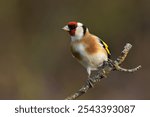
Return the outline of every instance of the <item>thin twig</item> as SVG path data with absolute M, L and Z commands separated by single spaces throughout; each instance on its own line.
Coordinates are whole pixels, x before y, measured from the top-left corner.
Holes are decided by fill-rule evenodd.
M 131 50 L 132 46 L 131 44 L 127 43 L 124 47 L 123 51 L 122 51 L 120 56 L 114 61 L 110 59 L 109 60 L 107 63 L 106 61 L 102 68 L 98 69 L 96 72 L 96 74 L 90 76 L 90 78 L 88 78 L 86 82 L 77 92 L 70 96 L 65 99 L 67 100 L 71 100 L 76 99 L 88 91 L 89 89 L 94 87 L 96 83 L 100 81 L 102 79 L 108 77 L 108 74 L 112 71 L 116 71 L 114 70 L 124 72 L 130 72 L 128 73 L 134 72 L 140 69 L 141 67 L 141 65 L 138 66 L 138 67 L 131 69 L 127 69 L 120 67 L 121 63 L 124 61 L 127 56 L 128 52 Z
M 125 45 L 123 50 L 120 55 L 114 62 L 119 65 L 124 61 L 132 47 L 133 46 L 129 43 L 125 43 L 127 44 Z
M 128 69 L 123 68 L 119 66 L 116 66 L 116 70 L 119 71 L 123 72 L 127 72 L 131 73 L 136 71 L 140 69 L 141 67 L 141 65 L 137 66 L 136 68 Z

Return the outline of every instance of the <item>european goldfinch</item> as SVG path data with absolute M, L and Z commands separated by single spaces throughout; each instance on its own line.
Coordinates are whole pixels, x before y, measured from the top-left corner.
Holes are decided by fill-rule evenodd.
M 80 22 L 72 21 L 73 22 L 69 22 L 66 26 L 65 25 L 62 29 L 68 32 L 70 32 L 69 33 L 71 37 L 71 50 L 73 57 L 77 59 L 87 70 L 89 77 L 90 75 L 92 70 L 97 70 L 98 67 L 102 66 L 104 61 L 108 61 L 108 59 L 110 56 L 111 55 L 107 45 L 105 42 L 98 37 L 90 33 L 87 27 L 81 23 Z

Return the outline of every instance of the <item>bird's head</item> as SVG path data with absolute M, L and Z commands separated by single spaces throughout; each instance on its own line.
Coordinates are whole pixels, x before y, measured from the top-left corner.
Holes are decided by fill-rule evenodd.
M 82 23 L 74 21 L 70 21 L 72 22 L 68 22 L 68 24 L 62 28 L 64 30 L 68 32 L 69 32 L 70 35 L 73 40 L 79 40 L 85 35 L 88 30 Z

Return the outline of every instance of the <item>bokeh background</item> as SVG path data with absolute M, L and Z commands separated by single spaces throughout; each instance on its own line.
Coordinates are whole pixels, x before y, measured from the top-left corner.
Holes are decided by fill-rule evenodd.
M 123 65 L 123 67 L 128 68 L 135 67 L 140 64 L 142 65 L 142 69 L 137 72 L 133 73 L 112 72 L 107 79 L 102 80 L 94 89 L 90 89 L 87 93 L 78 99 L 150 99 L 150 0 L 0 0 L 0 99 L 63 99 L 73 93 L 81 87 L 87 78 L 87 72 L 77 61 L 72 58 L 69 45 L 70 39 L 67 33 L 60 29 L 70 21 L 79 21 L 85 24 L 89 29 L 91 33 L 93 33 L 103 39 L 110 47 L 112 54 L 112 59 L 115 59 L 120 53 L 127 42 L 131 43 L 133 47 Z

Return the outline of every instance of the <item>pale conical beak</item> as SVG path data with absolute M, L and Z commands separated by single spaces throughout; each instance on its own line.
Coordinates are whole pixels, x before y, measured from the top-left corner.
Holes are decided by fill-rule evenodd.
M 66 31 L 70 31 L 68 26 L 67 25 L 62 28 L 62 29 Z

